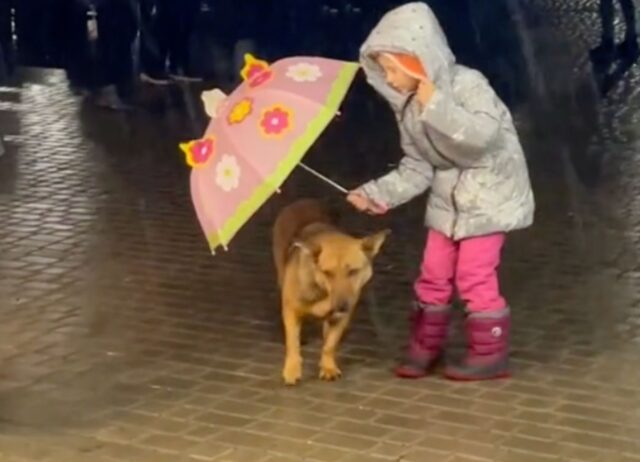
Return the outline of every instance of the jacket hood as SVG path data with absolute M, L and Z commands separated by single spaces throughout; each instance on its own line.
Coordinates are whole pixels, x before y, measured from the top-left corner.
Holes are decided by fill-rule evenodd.
M 432 10 L 425 4 L 421 2 L 411 2 L 387 12 L 372 31 L 360 49 L 360 62 L 370 84 L 397 109 L 401 107 L 406 98 L 387 84 L 382 70 L 375 60 L 375 54 L 382 52 L 400 53 L 413 55 L 420 60 L 429 78 L 440 91 L 450 92 L 452 77 L 452 70 L 455 65 L 455 58 L 449 46 L 445 35 L 439 23 Z

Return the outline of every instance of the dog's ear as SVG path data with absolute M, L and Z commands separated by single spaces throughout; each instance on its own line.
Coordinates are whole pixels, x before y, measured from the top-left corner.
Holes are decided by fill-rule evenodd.
M 318 259 L 322 250 L 322 247 L 316 243 L 303 241 L 295 241 L 292 247 L 297 248 L 306 256 L 311 258 L 314 263 L 317 263 Z
M 387 238 L 391 233 L 391 231 L 387 229 L 376 233 L 366 237 L 361 240 L 362 244 L 362 248 L 365 254 L 372 260 L 379 252 L 383 244 Z

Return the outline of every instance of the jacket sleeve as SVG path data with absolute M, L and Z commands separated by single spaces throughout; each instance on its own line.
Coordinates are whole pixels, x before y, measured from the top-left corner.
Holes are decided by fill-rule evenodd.
M 433 176 L 433 167 L 427 160 L 422 157 L 416 148 L 403 132 L 401 127 L 401 145 L 405 154 L 395 169 L 380 178 L 370 181 L 359 187 L 356 191 L 360 192 L 379 204 L 388 208 L 393 208 L 403 204 L 426 191 L 430 187 Z
M 485 78 L 474 71 L 472 74 L 462 77 L 457 98 L 460 102 L 456 102 L 453 98 L 436 89 L 431 99 L 424 108 L 419 118 L 423 129 L 429 137 L 435 148 L 439 150 L 444 156 L 455 164 L 462 167 L 471 167 L 477 164 L 485 153 L 489 151 L 501 128 L 505 110 L 497 96 Z

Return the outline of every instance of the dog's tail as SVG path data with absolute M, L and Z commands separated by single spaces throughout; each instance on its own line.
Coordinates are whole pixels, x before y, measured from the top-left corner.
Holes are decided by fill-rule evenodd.
M 300 199 L 285 207 L 281 210 L 276 219 L 273 229 L 273 256 L 277 274 L 278 282 L 281 286 L 284 273 L 284 269 L 287 262 L 289 252 L 292 245 L 302 230 L 309 225 L 315 223 L 333 223 L 333 217 L 329 210 L 323 202 L 315 199 Z

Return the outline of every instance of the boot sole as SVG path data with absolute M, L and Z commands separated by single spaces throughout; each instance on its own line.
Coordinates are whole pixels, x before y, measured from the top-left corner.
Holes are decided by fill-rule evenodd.
M 512 374 L 509 372 L 504 372 L 482 376 L 472 376 L 458 375 L 454 373 L 449 372 L 445 372 L 444 375 L 445 378 L 452 381 L 464 382 L 468 382 L 485 381 L 492 380 L 507 379 L 512 377 Z
M 415 371 L 415 373 L 411 373 L 407 371 L 407 373 L 402 372 L 397 369 L 394 369 L 393 372 L 396 377 L 399 378 L 407 380 L 415 380 L 427 377 L 429 374 L 430 376 L 430 371 Z
M 411 380 L 421 379 L 433 374 L 437 368 L 443 360 L 442 356 L 440 356 L 431 363 L 428 367 L 424 368 L 416 367 L 409 365 L 405 365 L 399 366 L 393 369 L 393 372 L 395 376 L 402 379 Z M 401 369 L 405 368 L 407 370 L 412 369 L 416 373 L 407 372 L 409 373 L 402 373 Z

